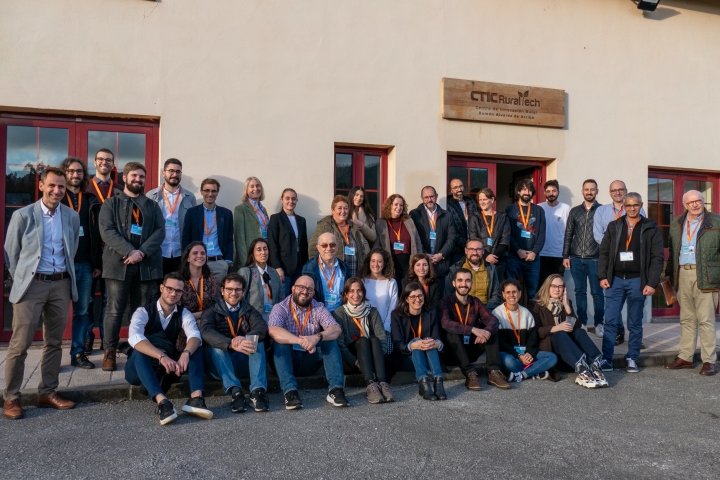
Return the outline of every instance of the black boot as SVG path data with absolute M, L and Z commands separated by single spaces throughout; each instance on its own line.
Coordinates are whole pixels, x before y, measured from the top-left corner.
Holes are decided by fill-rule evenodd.
M 419 393 L 423 398 L 425 400 L 435 401 L 437 398 L 434 393 L 429 379 L 428 377 L 424 377 L 418 381 L 419 389 Z
M 443 381 L 443 377 L 434 377 L 434 392 L 438 400 L 446 400 L 447 396 L 444 387 Z

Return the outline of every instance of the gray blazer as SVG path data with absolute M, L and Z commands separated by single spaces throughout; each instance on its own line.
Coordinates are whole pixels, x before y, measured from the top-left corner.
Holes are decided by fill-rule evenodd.
M 264 302 L 265 304 L 264 290 L 262 286 L 262 278 L 256 266 L 240 268 L 238 272 L 245 280 L 247 285 L 244 300 L 250 305 L 260 312 L 266 322 L 269 320 L 269 313 L 264 313 Z M 276 270 L 268 265 L 267 270 L 270 277 L 271 299 L 273 305 L 282 301 L 285 297 L 284 285 L 280 282 L 280 278 Z
M 38 201 L 14 212 L 9 223 L 4 245 L 5 255 L 5 261 L 13 280 L 9 299 L 11 303 L 18 303 L 24 295 L 33 279 L 40 261 L 40 255 L 43 239 L 43 229 L 42 210 L 40 204 L 42 200 Z M 66 269 L 71 278 L 72 292 L 72 300 L 77 301 L 78 297 L 75 278 L 74 257 L 78 247 L 80 221 L 77 212 L 61 204 L 58 207 L 62 220 L 63 239 Z
M 180 191 L 181 198 L 178 207 L 178 224 L 180 235 L 182 235 L 183 230 L 184 218 L 188 209 L 196 206 L 196 197 L 181 186 Z M 159 204 L 165 200 L 160 191 L 161 186 L 151 190 L 146 195 L 147 197 Z

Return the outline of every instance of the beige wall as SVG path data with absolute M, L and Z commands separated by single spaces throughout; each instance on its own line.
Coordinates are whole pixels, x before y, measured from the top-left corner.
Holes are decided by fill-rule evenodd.
M 290 184 L 300 191 L 299 211 L 311 219 L 329 211 L 334 143 L 339 142 L 391 145 L 389 188 L 407 195 L 412 206 L 419 201 L 419 187 L 429 183 L 444 191 L 447 151 L 549 158 L 548 174 L 577 191 L 583 179 L 592 176 L 600 182 L 601 201 L 608 201 L 607 184 L 617 177 L 625 179 L 630 189 L 646 194 L 647 165 L 720 170 L 720 10 L 707 3 L 663 1 L 658 14 L 645 18 L 630 0 L 455 0 L 451 1 L 223 0 L 166 0 L 158 4 L 139 0 L 27 0 L 0 2 L 0 106 L 150 116 L 161 118 L 161 158 L 175 156 L 185 161 L 185 183 L 193 189 L 210 173 L 224 183 L 219 202 L 230 207 L 238 202 L 244 177 L 259 175 L 272 199 Z M 568 95 L 568 129 L 556 129 L 441 120 L 440 113 L 442 76 L 565 89 Z M 577 204 L 580 195 L 563 200 Z

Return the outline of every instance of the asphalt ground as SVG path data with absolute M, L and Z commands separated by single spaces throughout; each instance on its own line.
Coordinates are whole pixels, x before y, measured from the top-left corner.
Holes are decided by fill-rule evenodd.
M 110 403 L 85 403 L 70 411 L 27 408 L 25 420 L 0 419 L 0 466 L 3 478 L 334 478 L 622 478 L 627 479 L 694 478 L 717 478 L 720 466 L 717 456 L 720 427 L 720 376 L 708 378 L 697 375 L 699 369 L 675 371 L 654 367 L 632 375 L 619 370 L 608 374 L 611 388 L 590 391 L 573 384 L 574 373 L 560 383 L 532 380 L 513 385 L 511 392 L 487 386 L 482 376 L 483 392 L 468 392 L 460 381 L 447 382 L 448 401 L 432 402 L 419 399 L 415 385 L 393 387 L 397 403 L 370 406 L 364 398 L 364 389 L 347 389 L 352 408 L 335 408 L 326 402 L 324 390 L 301 390 L 304 410 L 284 411 L 281 394 L 270 394 L 271 412 L 231 414 L 228 397 L 210 397 L 206 402 L 216 415 L 211 421 L 180 414 L 176 421 L 161 427 L 150 401 L 125 401 Z M 178 411 L 185 401 L 174 400 Z

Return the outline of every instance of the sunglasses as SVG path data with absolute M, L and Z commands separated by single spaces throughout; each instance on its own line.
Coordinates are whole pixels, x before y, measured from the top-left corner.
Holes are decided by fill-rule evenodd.
M 336 243 L 322 243 L 324 244 L 319 244 L 319 248 L 320 247 L 323 249 L 328 249 L 328 248 L 333 250 L 336 249 L 337 245 Z

